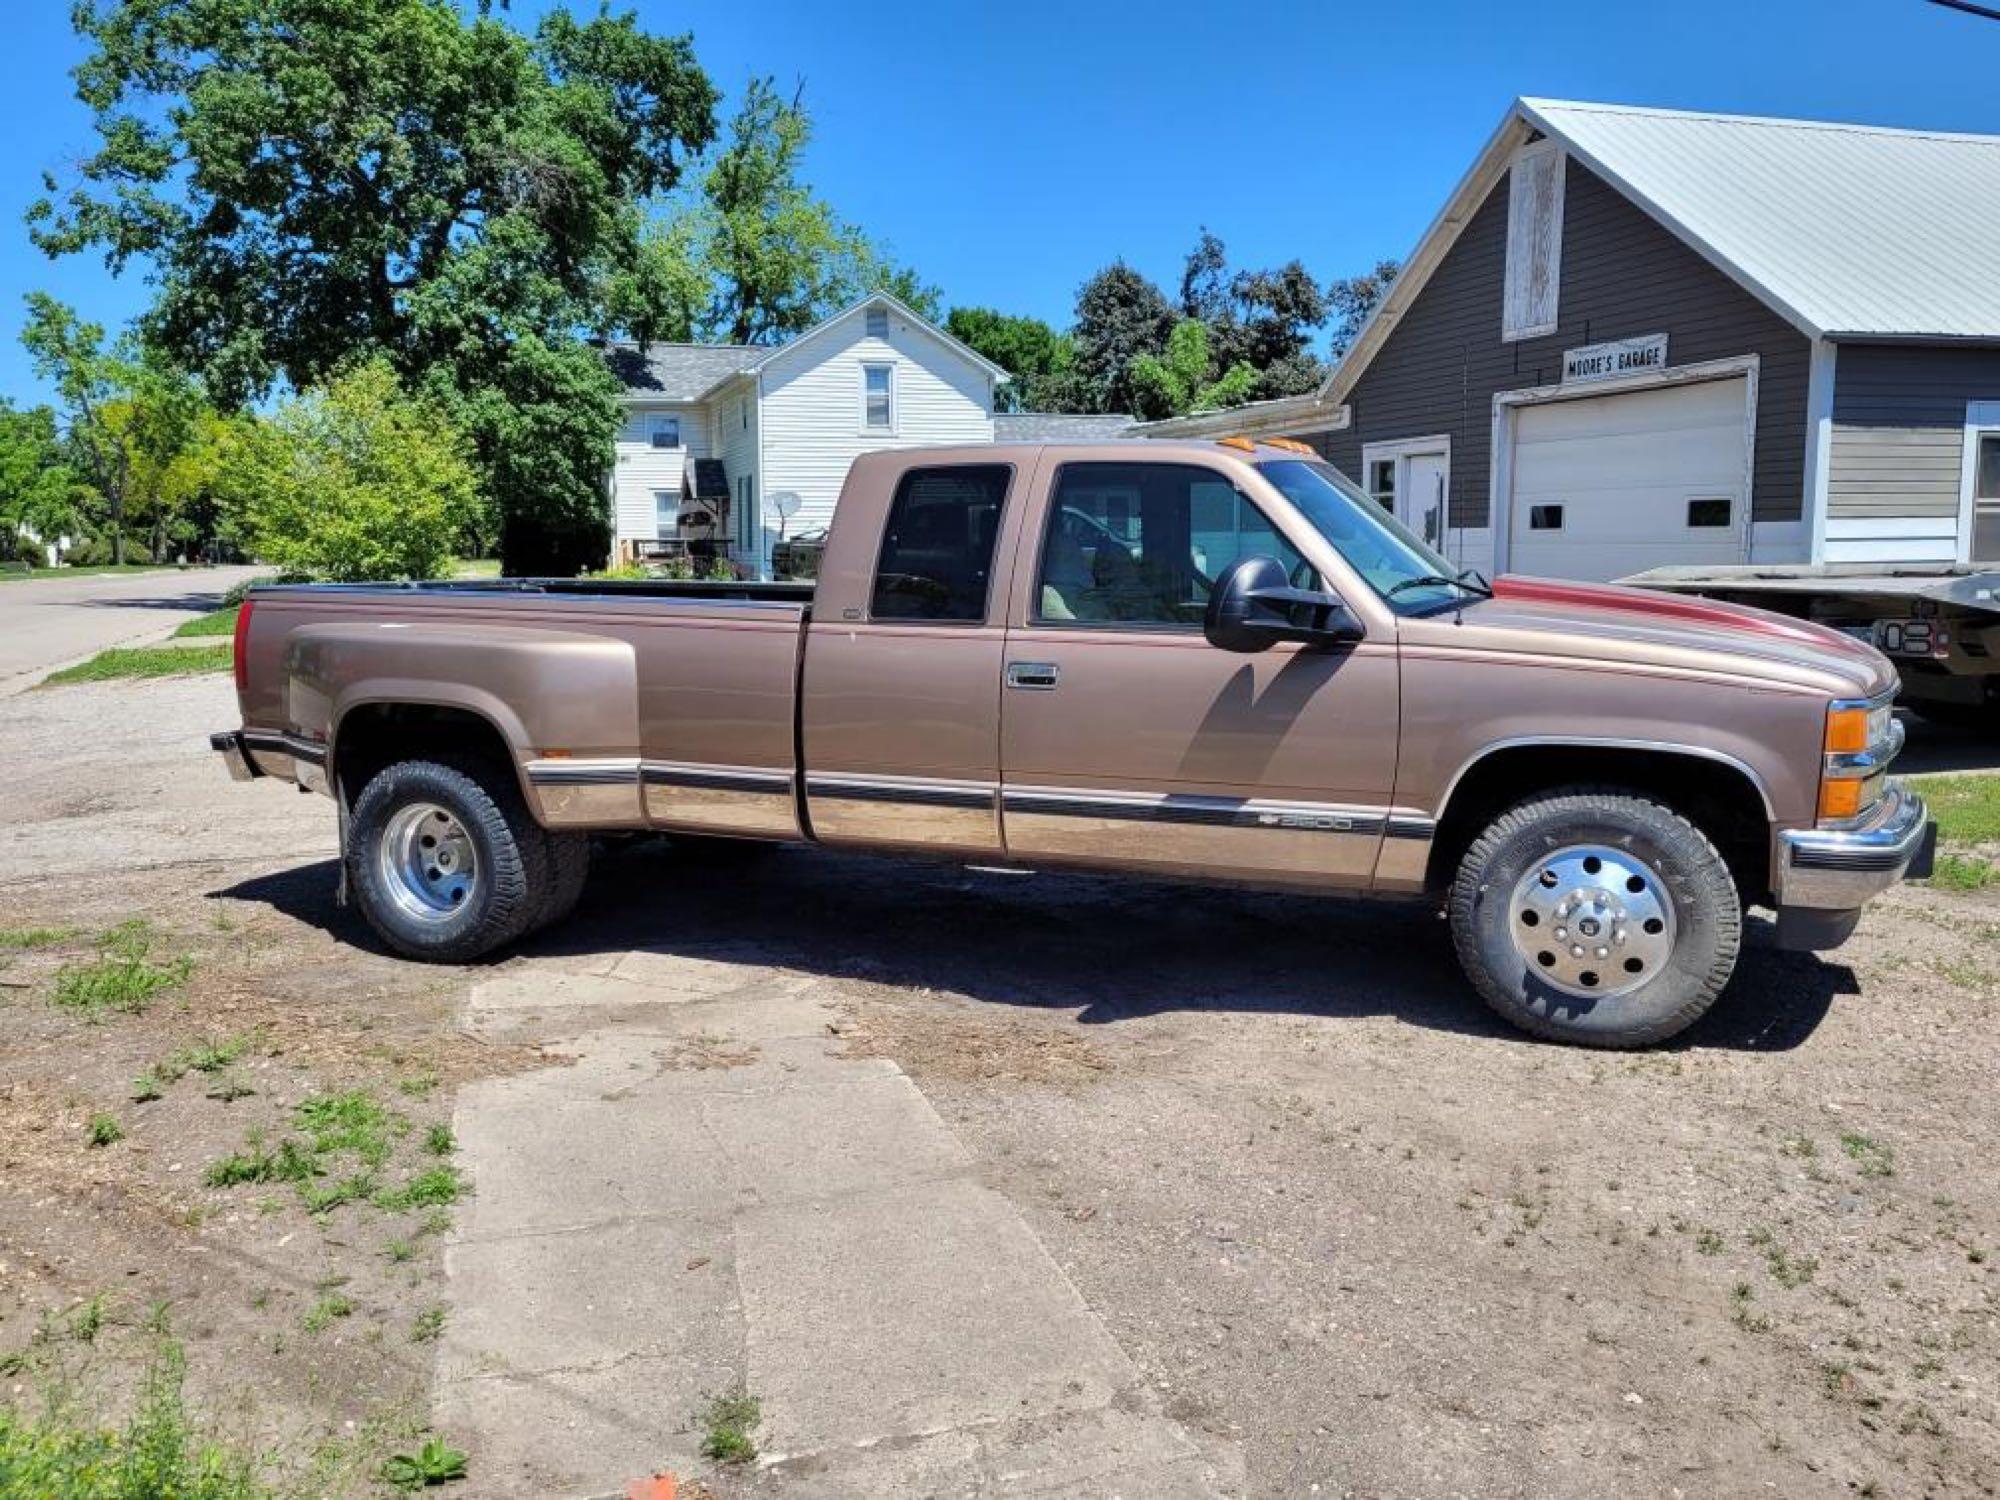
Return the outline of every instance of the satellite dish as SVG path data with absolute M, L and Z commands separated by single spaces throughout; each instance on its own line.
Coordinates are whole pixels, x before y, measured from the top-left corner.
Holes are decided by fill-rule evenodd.
M 783 539 L 785 532 L 785 523 L 799 512 L 802 506 L 802 498 L 797 492 L 786 490 L 776 492 L 767 497 L 767 503 L 780 522 L 780 538 Z

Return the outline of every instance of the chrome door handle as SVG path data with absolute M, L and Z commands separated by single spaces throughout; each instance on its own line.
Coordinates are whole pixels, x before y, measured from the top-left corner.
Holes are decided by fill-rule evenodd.
M 1029 690 L 1054 690 L 1058 684 L 1060 669 L 1058 664 L 1042 662 L 1010 662 L 1007 667 L 1005 677 L 1006 685 L 1011 688 Z

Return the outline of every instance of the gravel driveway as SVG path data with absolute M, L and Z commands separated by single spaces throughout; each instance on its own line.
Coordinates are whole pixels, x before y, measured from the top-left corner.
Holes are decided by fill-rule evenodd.
M 1068 877 L 1027 877 L 786 851 L 757 855 L 633 843 L 601 860 L 579 917 L 494 972 L 424 970 L 373 954 L 325 897 L 331 819 L 324 802 L 226 782 L 199 740 L 232 712 L 226 680 L 46 690 L 11 701 L 0 732 L 0 926 L 147 909 L 172 924 L 206 893 L 255 916 L 258 986 L 328 986 L 401 1050 L 457 1038 L 473 979 L 586 973 L 608 956 L 748 952 L 825 1005 L 831 1056 L 893 1063 L 963 1150 L 966 1180 L 1010 1206 L 1140 1383 L 1144 1408 L 1202 1447 L 1216 1489 L 1243 1494 L 1991 1494 L 2000 1470 L 2000 1355 L 1992 1258 L 2000 1254 L 2000 1176 L 1991 1167 L 2000 1002 L 2000 897 L 1903 888 L 1876 905 L 1851 945 L 1824 960 L 1772 951 L 1764 924 L 1716 1012 L 1672 1048 L 1628 1056 L 1527 1042 L 1489 1020 L 1455 974 L 1441 925 L 1429 912 Z M 56 1052 L 18 1040 L 40 1001 L 0 989 L 16 1041 L 0 1043 L 1 1087 L 89 1099 L 92 1051 L 119 1048 L 123 1022 L 69 1034 Z M 116 1209 L 84 1214 L 58 1174 L 8 1205 L 8 1235 L 110 1233 Z M 264 1372 L 272 1407 L 353 1419 L 284 1384 L 320 1377 L 296 1362 Z M 709 1475 L 716 1492 L 788 1488 L 782 1467 Z M 586 1106 L 604 1085 L 582 1067 L 531 1076 Z M 197 1387 L 232 1335 L 189 1349 Z M 971 1338 L 953 1357 L 974 1370 L 983 1352 Z M 64 1291 L 86 1295 L 83 1253 Z M 505 1039 L 527 1058 L 533 1027 Z

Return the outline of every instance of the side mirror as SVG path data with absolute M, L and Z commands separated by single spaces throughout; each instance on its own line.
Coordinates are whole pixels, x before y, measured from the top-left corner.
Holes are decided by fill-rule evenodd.
M 1207 608 L 1203 631 L 1209 643 L 1223 650 L 1244 654 L 1260 652 L 1281 641 L 1297 641 L 1325 651 L 1363 639 L 1362 626 L 1337 595 L 1292 587 L 1284 564 L 1269 555 L 1252 555 L 1232 563 L 1216 581 Z

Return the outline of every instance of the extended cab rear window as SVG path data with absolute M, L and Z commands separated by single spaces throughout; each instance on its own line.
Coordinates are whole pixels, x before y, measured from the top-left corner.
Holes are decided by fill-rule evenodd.
M 873 619 L 980 622 L 987 617 L 994 554 L 1004 503 L 1013 472 L 1008 464 L 942 466 L 907 470 L 898 486 L 888 516 L 872 592 L 870 614 Z

